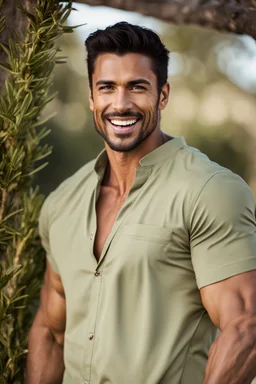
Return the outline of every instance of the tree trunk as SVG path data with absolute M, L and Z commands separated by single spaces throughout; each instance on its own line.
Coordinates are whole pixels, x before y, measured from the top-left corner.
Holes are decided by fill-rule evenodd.
M 148 16 L 152 16 L 168 22 L 172 22 L 178 24 L 192 24 L 215 29 L 222 31 L 227 31 L 239 34 L 248 34 L 256 39 L 256 0 L 77 0 L 75 2 L 87 4 L 93 6 L 107 6 L 129 11 L 135 11 Z
M 12 34 L 12 29 L 18 32 L 20 31 L 25 32 L 27 27 L 28 21 L 27 17 L 19 10 L 18 5 L 22 5 L 29 11 L 34 0 L 3 0 L 2 6 L 0 7 L 1 17 L 5 17 L 5 27 L 0 34 L 0 43 L 4 44 L 4 45 L 8 46 L 8 41 L 11 35 L 15 40 L 15 38 Z M 4 83 L 7 76 L 7 72 L 0 68 L 0 91 L 3 89 Z M 0 49 L 0 62 L 7 63 L 7 56 L 4 50 Z

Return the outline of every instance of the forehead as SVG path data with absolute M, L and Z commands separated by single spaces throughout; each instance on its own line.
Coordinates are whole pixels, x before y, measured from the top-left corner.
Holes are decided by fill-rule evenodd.
M 111 53 L 105 53 L 98 56 L 95 62 L 93 76 L 93 81 L 104 80 L 111 80 L 116 82 L 120 81 L 124 82 L 129 81 L 136 78 L 142 78 L 147 80 L 152 83 L 156 82 L 156 76 L 152 69 L 152 59 L 147 56 L 142 54 L 132 53 L 128 53 L 121 56 Z

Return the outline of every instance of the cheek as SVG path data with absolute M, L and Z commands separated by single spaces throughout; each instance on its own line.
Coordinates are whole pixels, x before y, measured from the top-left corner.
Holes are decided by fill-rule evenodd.
M 100 111 L 98 110 L 94 110 L 94 119 L 98 122 L 102 122 L 102 115 Z
M 102 99 L 97 97 L 96 99 L 95 97 L 94 103 L 94 107 L 93 111 L 95 115 L 99 115 L 104 111 L 106 104 L 101 100 Z
M 94 120 L 97 126 L 102 130 L 106 129 L 105 128 L 105 123 L 102 117 L 102 112 L 98 110 L 94 109 Z
M 97 110 L 101 110 L 101 111 L 107 108 L 112 102 L 111 95 L 107 94 L 103 94 L 99 95 L 96 94 L 94 100 L 94 109 Z
M 135 95 L 137 96 L 133 101 L 134 105 L 136 105 L 145 115 L 145 117 L 153 114 L 157 106 L 157 102 L 158 100 L 156 95 L 154 94 L 149 94 L 145 95 Z
M 153 119 L 154 121 L 157 115 L 157 106 L 155 105 L 153 106 L 149 109 L 146 111 L 145 112 L 145 123 L 147 124 L 151 122 L 152 122 Z

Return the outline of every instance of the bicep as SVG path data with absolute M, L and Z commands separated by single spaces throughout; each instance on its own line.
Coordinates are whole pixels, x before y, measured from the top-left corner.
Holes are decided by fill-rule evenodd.
M 203 304 L 212 320 L 217 327 L 223 330 L 228 323 L 240 317 L 250 315 L 256 315 L 256 270 L 253 271 L 242 273 L 224 280 L 201 288 L 200 292 Z

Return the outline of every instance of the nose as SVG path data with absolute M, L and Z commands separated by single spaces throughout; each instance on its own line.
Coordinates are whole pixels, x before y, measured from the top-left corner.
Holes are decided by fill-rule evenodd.
M 113 96 L 112 107 L 117 111 L 121 113 L 131 109 L 132 107 L 132 102 L 129 93 L 126 89 L 117 89 Z

